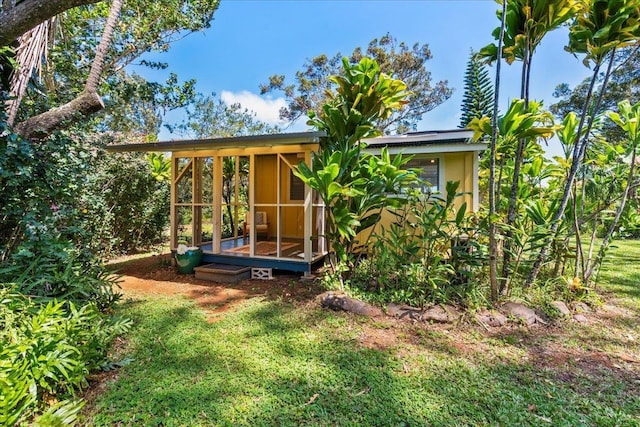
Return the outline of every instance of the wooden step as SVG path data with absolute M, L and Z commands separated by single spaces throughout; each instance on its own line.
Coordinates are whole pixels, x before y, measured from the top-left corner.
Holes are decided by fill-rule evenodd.
M 251 274 L 251 267 L 216 263 L 212 263 L 194 268 L 195 274 L 195 278 L 203 280 L 212 281 L 220 283 L 235 283 L 250 278 Z

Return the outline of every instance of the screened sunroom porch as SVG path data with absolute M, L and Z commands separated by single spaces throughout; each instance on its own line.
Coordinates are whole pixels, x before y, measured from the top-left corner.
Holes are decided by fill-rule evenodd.
M 178 245 L 197 246 L 203 249 L 203 262 L 270 268 L 309 273 L 312 264 L 323 259 L 326 252 L 326 243 L 321 237 L 324 232 L 324 207 L 309 188 L 292 173 L 294 166 L 303 161 L 310 163 L 312 151 L 317 150 L 321 133 L 301 133 L 212 139 L 189 141 L 173 141 L 112 147 L 111 151 L 160 151 L 171 152 L 171 248 L 175 251 Z

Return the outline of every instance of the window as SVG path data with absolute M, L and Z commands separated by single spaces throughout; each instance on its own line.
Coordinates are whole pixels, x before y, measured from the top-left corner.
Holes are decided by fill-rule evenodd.
M 420 169 L 419 177 L 426 182 L 419 187 L 422 193 L 435 192 L 439 191 L 440 182 L 439 177 L 440 168 L 439 167 L 439 159 L 435 158 L 415 158 L 415 157 L 405 165 L 405 168 L 411 168 Z

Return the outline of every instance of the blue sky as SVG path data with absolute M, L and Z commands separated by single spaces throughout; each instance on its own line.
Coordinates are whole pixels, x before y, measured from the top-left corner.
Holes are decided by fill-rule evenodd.
M 181 80 L 197 78 L 197 91 L 207 94 L 215 91 L 226 102 L 241 102 L 243 106 L 256 112 L 259 118 L 273 123 L 277 121 L 277 111 L 284 102 L 278 95 L 259 96 L 259 84 L 267 82 L 270 75 L 278 73 L 292 77 L 306 60 L 324 52 L 331 56 L 338 52 L 348 54 L 357 46 L 365 47 L 371 39 L 380 37 L 388 33 L 410 45 L 417 42 L 429 44 L 433 57 L 427 64 L 434 81 L 447 80 L 454 91 L 450 99 L 423 117 L 417 130 L 450 129 L 458 126 L 463 88 L 463 79 L 470 48 L 476 50 L 493 41 L 491 33 L 499 23 L 495 14 L 499 5 L 492 0 L 431 0 L 397 1 L 375 0 L 222 0 L 211 27 L 204 32 L 192 34 L 173 44 L 167 53 L 146 55 L 146 59 L 169 62 L 169 68 L 161 72 L 132 67 L 135 71 L 152 80 L 163 80 L 169 72 L 176 72 Z M 534 57 L 531 93 L 533 98 L 543 100 L 547 106 L 554 102 L 552 92 L 557 84 L 564 82 L 574 86 L 590 73 L 578 59 L 565 52 L 567 29 L 560 29 L 547 36 Z M 520 65 L 503 66 L 503 84 L 500 89 L 502 110 L 510 98 L 519 96 Z M 178 110 L 165 118 L 169 122 L 179 122 L 184 114 Z M 164 130 L 159 138 L 168 139 L 177 137 Z M 289 130 L 305 130 L 305 124 L 298 124 Z

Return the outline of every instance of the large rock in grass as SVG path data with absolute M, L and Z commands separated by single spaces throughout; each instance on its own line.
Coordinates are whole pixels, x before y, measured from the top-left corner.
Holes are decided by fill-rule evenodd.
M 571 315 L 571 311 L 564 302 L 560 301 L 552 301 L 551 306 L 555 308 L 561 315 L 566 317 Z
M 476 320 L 481 323 L 485 325 L 493 327 L 497 327 L 504 326 L 507 322 L 508 318 L 501 313 L 496 311 L 483 310 L 483 311 L 476 313 Z
M 573 309 L 575 313 L 581 314 L 584 313 L 588 313 L 592 311 L 590 307 L 585 303 L 580 301 L 576 301 L 578 302 L 574 302 L 571 304 Z
M 317 299 L 323 307 L 351 312 L 361 315 L 371 317 L 383 316 L 384 314 L 382 310 L 367 303 L 349 297 L 341 293 L 329 291 L 319 295 Z
M 538 323 L 546 324 L 546 322 L 532 309 L 522 304 L 513 302 L 508 302 L 503 305 L 500 309 L 501 312 L 508 317 L 514 318 L 528 326 Z
M 573 317 L 574 320 L 579 323 L 587 323 L 588 321 L 587 317 L 582 314 L 581 314 L 577 313 L 579 314 L 574 314 Z
M 421 316 L 422 312 L 420 309 L 404 304 L 389 303 L 387 306 L 387 313 L 391 316 L 401 319 L 421 320 Z
M 455 307 L 446 304 L 442 305 L 433 306 L 427 309 L 422 313 L 421 318 L 424 321 L 431 321 L 441 323 L 453 323 L 459 320 L 461 315 Z

